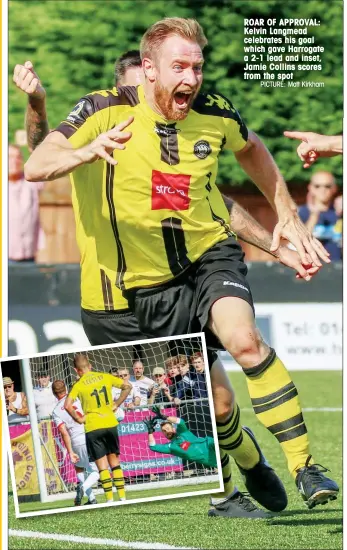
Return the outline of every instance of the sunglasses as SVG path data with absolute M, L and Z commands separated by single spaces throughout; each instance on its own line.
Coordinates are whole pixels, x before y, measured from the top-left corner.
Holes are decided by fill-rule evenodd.
M 119 374 L 118 376 L 122 378 L 125 378 L 129 376 L 129 374 Z
M 8 389 L 13 387 L 13 384 L 9 385 L 4 386 L 4 389 Z
M 161 377 L 165 375 L 163 374 L 156 374 L 153 376 L 157 377 Z
M 322 188 L 328 189 L 332 189 L 332 185 L 328 184 L 313 184 L 313 186 L 315 189 Z

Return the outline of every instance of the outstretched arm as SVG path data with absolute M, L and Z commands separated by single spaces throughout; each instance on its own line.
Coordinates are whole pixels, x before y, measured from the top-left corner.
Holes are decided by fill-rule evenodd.
M 301 142 L 297 149 L 297 153 L 300 159 L 304 162 L 303 167 L 308 168 L 316 161 L 318 157 L 332 157 L 343 153 L 343 136 L 339 135 L 333 136 L 327 136 L 311 132 L 291 131 L 285 131 L 284 135 L 289 138 L 294 139 L 301 140 Z
M 274 230 L 271 249 L 274 252 L 278 250 L 282 238 L 289 240 L 297 250 L 302 263 L 307 262 L 307 254 L 309 254 L 310 259 L 317 267 L 321 267 L 320 258 L 326 262 L 330 261 L 327 253 L 321 243 L 311 235 L 298 216 L 296 206 L 290 195 L 285 182 L 272 156 L 262 142 L 254 132 L 249 132 L 247 144 L 239 151 L 234 154 L 240 165 L 250 178 L 263 193 L 278 216 L 278 222 Z
M 300 278 L 304 278 L 308 282 L 312 276 L 318 272 L 320 268 L 316 266 L 309 267 L 310 262 L 308 258 L 304 267 L 297 252 L 288 248 L 288 247 L 281 245 L 276 252 L 271 250 L 272 236 L 252 215 L 240 206 L 237 202 L 226 196 L 222 195 L 226 206 L 230 214 L 230 224 L 231 228 L 237 235 L 242 240 L 270 254 L 284 265 L 293 269 L 298 273 Z

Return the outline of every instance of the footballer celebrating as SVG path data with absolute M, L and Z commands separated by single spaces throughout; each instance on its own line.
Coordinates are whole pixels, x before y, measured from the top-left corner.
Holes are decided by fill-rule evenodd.
M 112 482 L 109 467 L 112 472 L 113 482 L 117 490 L 120 500 L 125 500 L 124 479 L 119 460 L 119 441 L 117 428 L 118 422 L 114 414 L 115 408 L 123 403 L 133 387 L 130 384 L 110 374 L 98 372 L 92 372 L 92 367 L 86 355 L 81 353 L 74 356 L 74 367 L 79 378 L 72 388 L 65 402 L 65 409 L 75 421 L 81 424 L 85 424 L 86 442 L 89 460 L 94 461 L 99 471 L 100 479 L 107 501 L 113 501 Z M 112 387 L 120 388 L 121 392 L 116 405 L 113 404 Z M 74 401 L 79 398 L 84 415 L 80 416 L 74 408 Z

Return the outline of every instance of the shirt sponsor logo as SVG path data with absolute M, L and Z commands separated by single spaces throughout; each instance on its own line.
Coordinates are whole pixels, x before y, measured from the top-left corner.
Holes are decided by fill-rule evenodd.
M 205 140 L 201 140 L 197 142 L 196 142 L 194 146 L 194 154 L 200 159 L 205 159 L 212 151 L 210 144 Z
M 169 174 L 154 170 L 152 172 L 152 210 L 158 210 L 165 209 L 177 211 L 189 209 L 190 199 L 188 195 L 191 176 L 182 174 Z
M 185 451 L 187 451 L 189 448 L 191 444 L 189 441 L 184 441 L 184 442 L 180 444 L 180 447 Z
M 224 281 L 223 284 L 225 286 L 234 286 L 240 288 L 249 292 L 249 289 L 243 285 L 240 284 L 235 282 L 228 281 Z

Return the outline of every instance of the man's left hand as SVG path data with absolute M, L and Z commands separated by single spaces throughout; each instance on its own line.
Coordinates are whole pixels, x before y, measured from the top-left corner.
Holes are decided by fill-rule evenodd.
M 329 254 L 325 249 L 318 239 L 312 236 L 312 235 L 300 219 L 297 213 L 291 213 L 291 215 L 281 217 L 273 230 L 273 239 L 270 251 L 275 252 L 279 250 L 281 238 L 288 240 L 296 249 L 302 264 L 311 264 L 321 269 L 322 265 L 320 258 L 326 263 L 330 263 Z
M 296 278 L 300 279 L 304 279 L 306 281 L 310 281 L 313 276 L 320 270 L 320 267 L 311 264 L 307 258 L 303 265 L 300 258 L 296 251 L 292 250 L 285 246 L 280 246 L 277 252 L 277 256 L 280 263 L 295 270 L 296 272 Z

